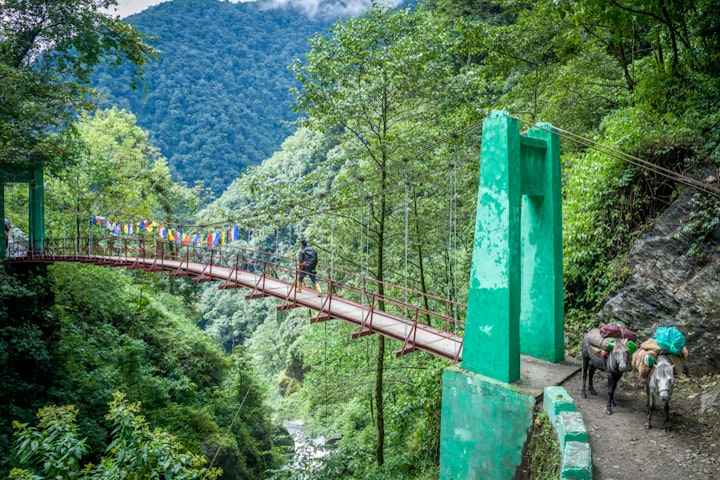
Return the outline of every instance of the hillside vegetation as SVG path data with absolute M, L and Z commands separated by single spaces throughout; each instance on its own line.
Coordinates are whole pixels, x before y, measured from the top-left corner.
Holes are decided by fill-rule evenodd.
M 322 16 L 308 18 L 303 11 L 287 7 L 270 8 L 267 2 L 223 2 L 215 0 L 179 0 L 164 2 L 127 18 L 127 22 L 147 37 L 146 41 L 158 50 L 158 61 L 147 65 L 143 81 L 139 88 L 131 88 L 128 74 L 103 67 L 93 77 L 93 85 L 105 98 L 99 103 L 104 106 L 114 105 L 132 112 L 137 117 L 139 126 L 148 131 L 153 143 L 167 159 L 175 179 L 192 185 L 200 180 L 216 197 L 250 165 L 255 165 L 271 155 L 294 129 L 289 123 L 297 117 L 289 108 L 293 100 L 289 90 L 297 84 L 287 66 L 308 51 L 306 39 L 317 32 L 326 31 L 333 20 Z
M 305 236 L 320 249 L 322 262 L 443 297 L 466 299 L 473 230 L 480 134 L 477 124 L 491 109 L 503 108 L 524 120 L 523 129 L 536 121 L 548 121 L 562 130 L 564 177 L 564 234 L 568 355 L 575 353 L 584 329 L 597 326 L 596 310 L 625 277 L 622 262 L 632 243 L 675 198 L 694 184 L 696 212 L 687 219 L 683 235 L 689 240 L 687 254 L 716 259 L 719 202 L 717 113 L 720 97 L 715 61 L 718 38 L 707 22 L 718 22 L 709 1 L 675 6 L 671 15 L 663 2 L 637 9 L 606 8 L 592 1 L 532 3 L 419 2 L 426 11 L 391 11 L 376 7 L 366 15 L 334 27 L 329 37 L 315 36 L 309 56 L 293 67 L 302 84 L 295 106 L 307 115 L 304 128 L 285 141 L 282 150 L 238 180 L 204 213 L 206 221 L 243 222 L 255 246 L 294 253 L 297 238 Z M 287 416 L 302 412 L 318 434 L 341 437 L 316 478 L 375 478 L 433 478 L 437 473 L 440 370 L 445 366 L 421 354 L 394 358 L 395 345 L 371 336 L 349 341 L 349 327 L 333 324 L 303 328 L 302 312 L 279 316 L 233 299 L 225 292 L 208 292 L 203 302 L 212 314 L 207 327 L 229 343 L 245 338 L 264 371 L 275 376 Z M 220 304 L 234 313 L 231 319 L 212 306 Z M 634 157 L 648 161 L 646 169 L 626 160 Z M 367 465 L 369 455 L 375 455 L 376 467 Z M 353 384 L 351 391 L 336 384 Z

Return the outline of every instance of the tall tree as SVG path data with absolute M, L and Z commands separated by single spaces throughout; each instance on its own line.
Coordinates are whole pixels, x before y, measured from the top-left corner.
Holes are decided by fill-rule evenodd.
M 67 167 L 61 172 L 47 177 L 46 195 L 49 207 L 46 212 L 49 232 L 56 238 L 86 236 L 92 215 L 102 215 L 112 221 L 135 222 L 147 217 L 163 221 L 186 221 L 201 202 L 198 189 L 190 189 L 173 182 L 165 159 L 149 142 L 147 133 L 135 125 L 135 117 L 127 112 L 113 108 L 109 110 L 99 111 L 94 115 L 85 114 L 81 116 L 76 127 L 79 142 L 84 147 L 79 151 L 75 164 Z
M 92 93 L 87 84 L 93 68 L 103 60 L 117 66 L 127 62 L 134 66 L 135 78 L 142 74 L 143 66 L 154 55 L 154 51 L 134 29 L 120 20 L 104 14 L 102 10 L 118 3 L 114 0 L 49 0 L 39 1 L 7 0 L 0 3 L 0 73 L 4 89 L 0 96 L 0 166 L 25 168 L 30 164 L 42 163 L 53 170 L 72 160 L 74 148 L 72 124 L 76 112 L 93 109 Z
M 329 38 L 318 35 L 311 39 L 311 51 L 307 57 L 307 64 L 296 63 L 293 68 L 303 87 L 297 94 L 296 108 L 309 114 L 305 125 L 327 132 L 336 132 L 348 157 L 355 159 L 357 177 L 372 174 L 362 182 L 367 192 L 375 192 L 368 196 L 367 229 L 373 252 L 372 275 L 378 282 L 377 292 L 382 298 L 386 276 L 387 221 L 395 207 L 387 190 L 400 181 L 398 169 L 388 168 L 413 151 L 418 139 L 414 134 L 423 123 L 432 120 L 437 114 L 432 105 L 440 103 L 439 95 L 452 73 L 446 50 L 447 38 L 442 28 L 432 22 L 428 16 L 416 10 L 393 10 L 373 2 L 371 9 L 363 15 L 335 25 Z M 378 466 L 384 463 L 384 438 L 383 377 L 385 346 L 384 337 L 378 336 L 376 371 L 375 398 L 377 437 L 376 454 Z

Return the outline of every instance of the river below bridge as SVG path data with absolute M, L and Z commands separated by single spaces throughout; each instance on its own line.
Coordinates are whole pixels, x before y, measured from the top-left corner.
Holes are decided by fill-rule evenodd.
M 283 469 L 292 472 L 300 477 L 309 479 L 313 477 L 312 473 L 323 467 L 320 461 L 320 459 L 329 453 L 327 446 L 327 440 L 324 436 L 316 437 L 311 437 L 307 435 L 304 421 L 300 419 L 292 419 L 284 421 L 283 425 L 293 439 L 295 448 L 292 461 Z

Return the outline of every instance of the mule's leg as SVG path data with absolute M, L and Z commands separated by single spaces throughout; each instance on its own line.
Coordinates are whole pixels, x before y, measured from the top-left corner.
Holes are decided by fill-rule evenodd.
M 617 380 L 615 376 L 611 374 L 608 374 L 608 401 L 606 411 L 607 414 L 610 415 L 612 414 L 612 406 L 615 404 L 614 399 L 614 392 L 617 384 Z
M 645 427 L 648 430 L 652 428 L 651 421 L 652 415 L 652 411 L 654 407 L 654 401 L 653 394 L 650 388 L 649 383 L 649 378 L 646 387 L 647 400 L 646 409 L 646 413 L 647 415 Z
M 594 374 L 596 369 L 594 365 L 590 364 L 589 366 L 589 370 L 588 375 L 589 375 L 588 382 L 588 389 L 592 395 L 597 395 L 597 393 L 594 388 L 593 381 Z
M 672 428 L 669 421 L 669 400 L 670 399 L 666 400 L 664 405 L 665 417 L 664 427 L 666 432 L 671 432 Z
M 589 362 L 587 358 L 583 356 L 582 373 L 582 383 L 581 396 L 583 399 L 587 398 L 586 391 L 586 383 L 588 371 L 588 364 Z

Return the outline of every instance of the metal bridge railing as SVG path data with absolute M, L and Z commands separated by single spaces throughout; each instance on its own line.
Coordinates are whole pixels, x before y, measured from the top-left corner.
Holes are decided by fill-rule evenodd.
M 256 274 L 260 283 L 266 278 L 275 278 L 294 285 L 299 275 L 296 259 L 270 252 L 249 249 L 231 245 L 204 247 L 180 245 L 158 239 L 148 239 L 140 237 L 104 237 L 100 238 L 82 238 L 46 239 L 43 250 L 32 250 L 21 244 L 6 255 L 11 262 L 39 262 L 46 263 L 70 261 L 87 263 L 119 265 L 153 271 L 171 270 L 164 262 L 179 262 L 179 266 L 172 267 L 172 275 L 196 275 L 195 281 L 220 280 L 213 273 L 213 267 L 224 267 L 235 273 L 241 271 Z M 410 328 L 417 329 L 427 326 L 444 331 L 451 335 L 463 336 L 465 327 L 466 304 L 446 299 L 325 265 L 319 264 L 317 268 L 317 278 L 326 294 L 323 305 L 315 320 L 323 320 L 323 311 L 327 311 L 334 295 L 367 308 L 370 313 L 365 321 L 372 322 L 372 312 L 378 310 L 411 321 Z M 189 273 L 187 266 L 191 264 L 202 264 L 202 273 Z M 409 334 L 405 339 L 404 349 L 413 342 Z

